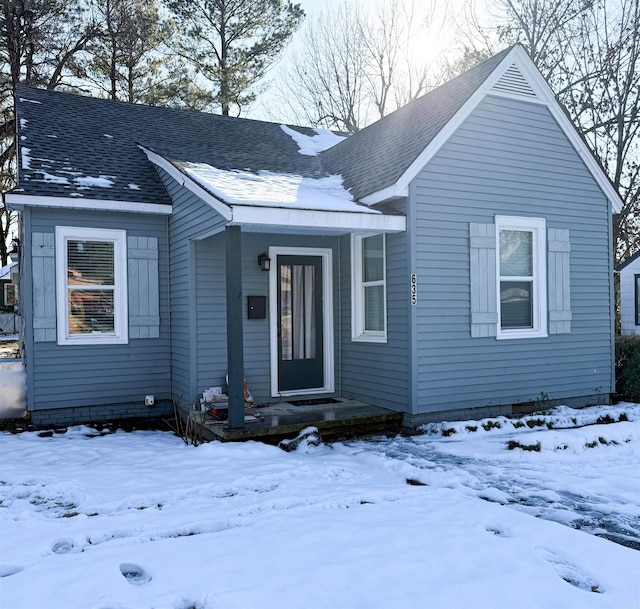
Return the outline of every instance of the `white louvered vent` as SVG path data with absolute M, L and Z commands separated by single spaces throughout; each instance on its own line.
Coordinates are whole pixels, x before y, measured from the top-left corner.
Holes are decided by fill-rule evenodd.
M 533 98 L 537 97 L 534 91 L 518 68 L 513 63 L 498 80 L 492 88 L 492 91 Z

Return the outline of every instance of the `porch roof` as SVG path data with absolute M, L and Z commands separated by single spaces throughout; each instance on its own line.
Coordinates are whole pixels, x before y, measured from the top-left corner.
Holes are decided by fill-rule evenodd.
M 179 161 L 140 146 L 151 162 L 168 173 L 177 182 L 198 196 L 227 221 L 226 225 L 241 226 L 245 232 L 261 232 L 331 234 L 353 232 L 398 232 L 406 230 L 406 219 L 403 214 L 385 212 L 356 202 L 350 193 L 343 188 L 341 176 L 336 175 L 306 176 L 295 173 L 262 171 L 226 170 L 208 164 Z

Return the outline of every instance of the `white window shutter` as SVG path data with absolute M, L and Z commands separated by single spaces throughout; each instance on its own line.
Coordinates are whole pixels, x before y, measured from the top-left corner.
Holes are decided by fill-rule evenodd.
M 470 278 L 471 300 L 471 337 L 495 337 L 497 333 L 498 316 L 496 274 L 496 240 L 494 224 L 482 224 L 470 223 Z
M 572 316 L 570 302 L 570 245 L 568 229 L 550 229 L 548 231 L 548 288 L 549 310 L 549 334 L 563 334 L 570 333 Z
M 56 276 L 55 261 L 54 233 L 32 233 L 32 268 L 33 314 L 34 341 L 39 342 L 56 341 L 56 291 L 55 280 Z
M 127 240 L 129 320 L 129 339 L 152 338 L 158 338 L 160 321 L 159 312 L 158 244 L 158 240 L 154 237 L 141 237 L 129 236 Z

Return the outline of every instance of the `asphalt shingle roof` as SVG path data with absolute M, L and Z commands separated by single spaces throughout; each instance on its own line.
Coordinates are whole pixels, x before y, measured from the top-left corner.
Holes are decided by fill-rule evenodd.
M 206 163 L 221 169 L 240 169 L 292 173 L 308 177 L 325 176 L 318 157 L 300 155 L 295 141 L 281 129 L 279 124 L 191 111 L 124 103 L 20 86 L 18 90 L 17 116 L 20 136 L 19 182 L 16 194 L 87 198 L 133 202 L 170 204 L 170 199 L 155 170 L 138 144 L 175 161 Z M 95 185 L 95 181 L 85 179 L 102 177 L 112 182 L 110 187 Z M 311 136 L 316 133 L 310 129 L 296 127 L 299 131 Z
M 323 164 L 330 172 L 342 174 L 345 186 L 358 199 L 394 184 L 494 70 L 510 51 L 510 47 L 455 78 L 370 125 L 328 150 L 322 153 Z

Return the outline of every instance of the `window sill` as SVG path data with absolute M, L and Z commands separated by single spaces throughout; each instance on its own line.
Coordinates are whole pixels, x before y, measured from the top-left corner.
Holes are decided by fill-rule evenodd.
M 368 335 L 362 334 L 364 335 L 352 336 L 352 342 L 377 343 L 387 343 L 387 335 Z
M 498 340 L 522 339 L 539 338 L 547 338 L 549 334 L 545 331 L 533 330 L 515 330 L 511 331 L 498 331 L 496 338 Z

